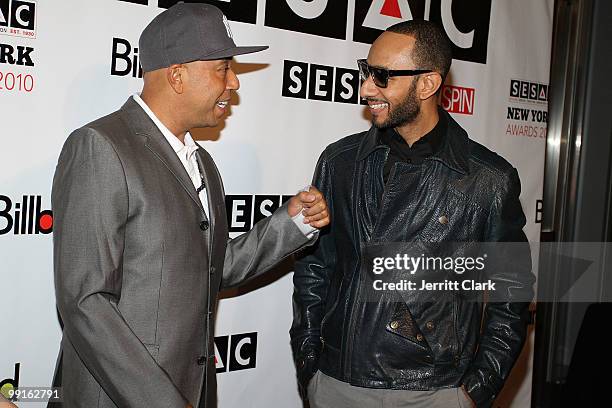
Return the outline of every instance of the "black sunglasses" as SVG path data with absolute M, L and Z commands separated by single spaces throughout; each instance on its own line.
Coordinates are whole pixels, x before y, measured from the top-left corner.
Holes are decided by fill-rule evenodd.
M 390 70 L 385 68 L 373 67 L 368 64 L 366 59 L 359 59 L 357 62 L 359 69 L 360 78 L 363 81 L 367 80 L 371 75 L 375 85 L 380 88 L 387 88 L 389 77 L 402 76 L 413 76 L 433 72 L 433 70 L 422 69 L 420 70 Z

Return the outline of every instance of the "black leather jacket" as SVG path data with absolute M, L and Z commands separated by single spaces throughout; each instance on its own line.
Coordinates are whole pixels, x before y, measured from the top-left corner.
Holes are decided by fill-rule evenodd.
M 317 369 L 339 380 L 361 387 L 416 390 L 428 390 L 463 385 L 477 406 L 490 406 L 501 388 L 524 344 L 528 319 L 528 302 L 533 296 L 530 252 L 524 232 L 525 218 L 519 201 L 520 183 L 516 170 L 501 157 L 468 138 L 467 133 L 444 111 L 448 124 L 447 131 L 439 151 L 418 166 L 398 162 L 392 170 L 387 183 L 383 183 L 383 167 L 389 147 L 379 144 L 376 128 L 346 137 L 328 146 L 319 159 L 313 184 L 323 192 L 330 208 L 332 221 L 328 230 L 322 232 L 319 241 L 296 264 L 294 278 L 294 319 L 290 334 L 300 384 L 304 388 Z M 404 302 L 371 301 L 363 298 L 363 277 L 359 274 L 367 245 L 386 242 L 434 243 L 434 254 L 448 252 L 450 242 L 523 242 L 526 248 L 517 261 L 498 269 L 496 275 L 506 293 L 504 301 L 493 303 L 469 302 L 456 295 L 441 299 L 432 291 L 413 292 Z M 511 301 L 515 296 L 522 301 Z

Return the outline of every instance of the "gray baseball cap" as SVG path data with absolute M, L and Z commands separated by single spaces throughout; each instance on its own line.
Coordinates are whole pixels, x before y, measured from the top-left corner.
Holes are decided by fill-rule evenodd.
M 234 42 L 226 16 L 216 7 L 208 4 L 180 2 L 156 16 L 141 34 L 139 41 L 139 51 L 140 61 L 143 71 L 147 72 L 167 67 L 171 65 L 201 60 L 215 60 L 265 50 L 269 46 L 250 46 L 238 47 Z

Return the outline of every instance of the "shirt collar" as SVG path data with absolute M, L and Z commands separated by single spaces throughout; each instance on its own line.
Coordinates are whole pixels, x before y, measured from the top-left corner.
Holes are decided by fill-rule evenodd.
M 142 99 L 138 94 L 134 94 L 133 97 L 134 101 L 138 103 L 155 124 L 177 154 L 182 151 L 185 151 L 188 159 L 193 152 L 197 150 L 199 146 L 195 142 L 189 132 L 186 133 L 184 139 L 184 144 L 160 121 L 154 113 Z
M 433 129 L 409 146 L 399 133 L 394 129 L 388 129 L 378 132 L 379 143 L 389 146 L 393 151 L 398 149 L 405 154 L 411 154 L 417 157 L 426 158 L 438 152 L 443 142 L 446 131 L 446 119 L 444 115 L 440 115 L 438 122 Z

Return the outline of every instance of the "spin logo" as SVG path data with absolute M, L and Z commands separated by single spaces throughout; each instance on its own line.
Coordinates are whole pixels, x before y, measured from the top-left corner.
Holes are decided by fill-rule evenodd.
M 443 85 L 441 93 L 441 101 L 443 109 L 444 109 L 450 113 L 455 113 L 473 115 L 474 111 L 475 93 L 475 89 L 455 86 L 451 86 Z
M 53 228 L 53 215 L 51 210 L 42 210 L 42 199 L 40 195 L 23 195 L 21 201 L 14 203 L 9 196 L 0 195 L 0 235 L 12 233 L 16 235 L 47 234 L 51 233 Z
M 249 332 L 251 333 L 234 334 L 230 336 L 219 336 L 214 338 L 215 348 L 215 356 L 216 372 L 221 373 L 256 368 L 257 346 L 257 332 Z
M 0 34 L 30 38 L 36 38 L 36 2 L 32 0 L 0 0 Z

